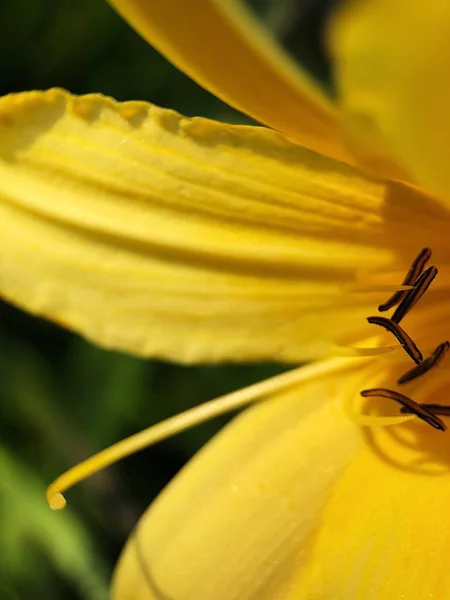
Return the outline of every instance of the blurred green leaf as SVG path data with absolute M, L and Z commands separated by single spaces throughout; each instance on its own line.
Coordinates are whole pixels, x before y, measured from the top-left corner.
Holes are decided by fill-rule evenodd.
M 0 480 L 2 524 L 0 531 L 0 546 L 9 550 L 2 554 L 2 570 L 11 576 L 19 578 L 25 575 L 36 579 L 40 578 L 39 565 L 34 556 L 37 551 L 44 554 L 53 568 L 75 585 L 87 600 L 105 600 L 108 596 L 108 571 L 104 563 L 94 551 L 94 545 L 82 523 L 71 510 L 58 513 L 50 511 L 44 500 L 45 489 L 34 473 L 3 447 L 0 447 Z

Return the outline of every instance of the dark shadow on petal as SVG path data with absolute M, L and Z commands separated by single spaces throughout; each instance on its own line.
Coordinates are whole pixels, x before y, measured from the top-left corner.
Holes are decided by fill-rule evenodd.
M 177 600 L 163 592 L 158 586 L 151 572 L 150 566 L 147 562 L 138 535 L 139 528 L 132 535 L 133 545 L 136 551 L 136 555 L 140 569 L 146 582 L 151 595 L 152 600 Z

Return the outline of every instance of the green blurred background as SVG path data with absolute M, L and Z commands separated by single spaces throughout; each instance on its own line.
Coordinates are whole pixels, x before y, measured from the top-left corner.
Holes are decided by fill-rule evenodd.
M 181 466 L 226 422 L 226 418 L 202 425 L 134 456 L 78 486 L 68 493 L 69 507 L 60 513 L 53 513 L 44 502 L 45 485 L 70 466 L 119 439 L 196 404 L 279 372 L 283 367 L 275 365 L 236 365 L 183 367 L 104 351 L 53 325 L 23 313 L 5 303 L 0 303 L 0 411 L 0 600 L 16 600 L 25 598 L 106 600 L 112 570 L 126 538 L 149 503 Z M 0 7 L 0 94 L 59 86 L 76 93 L 101 92 L 121 100 L 144 99 L 189 115 L 201 115 L 234 122 L 245 122 L 245 118 L 220 102 L 176 70 L 134 33 L 103 0 L 15 0 Z M 329 79 L 319 42 L 324 16 L 332 1 L 259 0 L 251 4 L 287 47 L 325 82 Z

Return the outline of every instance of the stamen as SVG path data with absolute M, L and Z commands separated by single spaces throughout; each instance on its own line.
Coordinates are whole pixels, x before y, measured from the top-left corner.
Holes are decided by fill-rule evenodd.
M 431 369 L 439 364 L 442 360 L 449 349 L 450 344 L 447 340 L 437 346 L 430 356 L 424 360 L 421 364 L 413 368 L 408 371 L 398 379 L 397 383 L 402 384 L 406 383 L 426 373 Z
M 416 418 L 413 414 L 394 415 L 390 416 L 384 415 L 364 414 L 359 407 L 355 407 L 355 400 L 352 394 L 347 393 L 343 395 L 343 401 L 344 411 L 348 418 L 358 426 L 368 427 L 391 426 L 405 423 Z
M 423 403 L 419 405 L 434 415 L 450 416 L 450 405 L 445 405 L 429 403 Z M 400 410 L 402 414 L 403 413 L 411 413 L 412 411 L 407 407 L 403 406 Z
M 417 281 L 414 289 L 409 292 L 407 292 L 405 297 L 395 311 L 391 320 L 398 324 L 415 305 L 425 293 L 438 273 L 438 269 L 433 265 L 421 274 Z
M 380 356 L 397 350 L 402 346 L 398 345 L 379 347 L 362 347 L 346 346 L 342 346 L 334 345 L 333 348 L 333 355 L 336 355 L 352 357 L 367 357 Z
M 410 337 L 398 324 L 387 318 L 376 316 L 366 318 L 370 324 L 375 324 L 381 326 L 393 334 L 414 362 L 419 365 L 423 360 L 422 354 L 416 345 Z
M 431 258 L 431 250 L 425 246 L 414 260 L 401 285 L 409 285 L 415 282 L 418 276 L 421 274 L 426 263 Z M 383 312 L 388 310 L 400 302 L 406 295 L 404 291 L 396 291 L 387 301 L 378 306 L 378 311 Z
M 410 410 L 407 411 L 414 414 L 436 429 L 442 431 L 446 431 L 446 426 L 441 419 L 436 416 L 423 405 L 417 403 L 408 397 L 398 392 L 383 388 L 375 388 L 371 389 L 363 390 L 360 393 L 362 397 L 381 397 L 393 400 Z
M 414 288 L 408 292 L 397 292 L 386 302 L 378 307 L 381 312 L 399 303 L 391 319 L 380 317 L 371 317 L 367 319 L 369 323 L 382 326 L 396 337 L 409 356 L 413 359 L 417 366 L 409 370 L 398 379 L 398 384 L 406 383 L 426 373 L 441 362 L 450 347 L 450 342 L 446 341 L 438 345 L 428 358 L 424 362 L 421 352 L 407 333 L 401 328 L 399 324 L 406 314 L 411 310 L 424 294 L 438 273 L 438 269 L 434 266 L 429 267 L 426 271 L 422 272 L 424 266 L 431 255 L 431 250 L 425 247 L 413 262 L 404 280 L 404 284 L 414 283 Z M 359 393 L 364 397 L 377 396 L 393 400 L 401 405 L 401 413 L 415 415 L 433 427 L 442 431 L 446 430 L 445 423 L 435 415 L 450 415 L 450 406 L 435 404 L 419 404 L 407 396 L 393 390 L 382 388 L 365 389 Z
M 300 367 L 273 377 L 240 390 L 225 395 L 179 414 L 129 437 L 115 444 L 82 462 L 64 473 L 48 486 L 46 493 L 47 502 L 52 509 L 57 510 L 64 508 L 66 502 L 62 492 L 67 490 L 75 484 L 121 459 L 167 438 L 213 418 L 241 408 L 253 402 L 264 400 L 294 385 L 323 373 L 325 364 L 327 373 L 340 370 L 348 366 L 354 365 L 352 360 L 341 358 L 337 358 L 323 363 L 319 362 L 306 367 Z

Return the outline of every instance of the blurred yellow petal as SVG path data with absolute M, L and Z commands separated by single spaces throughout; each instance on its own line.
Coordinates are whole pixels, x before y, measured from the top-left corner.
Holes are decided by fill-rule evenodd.
M 29 311 L 58 322 L 107 347 L 183 361 L 275 359 L 293 361 L 325 354 L 340 336 L 359 331 L 380 295 L 358 293 L 358 286 L 370 283 L 371 269 L 400 268 L 386 284 L 398 284 L 427 231 L 434 226 L 434 246 L 439 254 L 439 230 L 448 226 L 442 215 L 427 217 L 430 202 L 421 199 L 415 211 L 414 195 L 408 191 L 387 196 L 382 185 L 366 179 L 356 170 L 293 145 L 277 133 L 260 128 L 228 126 L 203 119 L 189 119 L 144 103 L 117 103 L 100 96 L 73 97 L 61 90 L 6 96 L 0 102 L 0 233 L 3 245 L 0 260 L 0 290 L 3 296 Z
M 349 2 L 343 2 L 330 28 L 330 41 L 343 114 L 343 126 L 356 154 L 366 166 L 380 173 L 387 174 L 394 160 L 412 180 L 444 198 L 448 198 L 450 193 L 450 170 L 447 165 L 450 152 L 450 84 L 447 74 L 450 61 L 450 3 L 439 0 L 356 0 Z
M 144 516 L 127 544 L 116 571 L 112 596 L 114 600 L 231 600 L 271 600 L 284 598 L 304 560 L 321 520 L 321 514 L 331 486 L 339 479 L 361 442 L 358 430 L 343 414 L 339 396 L 354 388 L 360 373 L 349 371 L 349 366 L 336 370 L 336 360 L 305 368 L 305 381 L 277 398 L 250 409 L 238 417 L 204 448 L 164 491 Z
M 232 106 L 261 122 L 283 133 L 304 146 L 337 159 L 349 160 L 341 145 L 339 125 L 334 108 L 320 88 L 289 57 L 275 40 L 238 0 L 198 0 L 189 3 L 188 10 L 184 0 L 110 0 L 122 15 L 147 40 L 179 68 L 204 87 Z
M 298 588 L 295 584 L 286 600 L 329 598 L 336 600 L 409 600 L 442 599 L 450 597 L 450 558 L 448 538 L 450 519 L 448 500 L 450 493 L 450 447 L 447 434 L 437 434 L 428 427 L 416 423 L 394 428 L 374 430 L 363 449 L 358 453 L 337 481 L 321 514 L 322 525 L 311 549 L 304 576 L 298 578 Z M 440 400 L 449 394 L 447 387 Z

